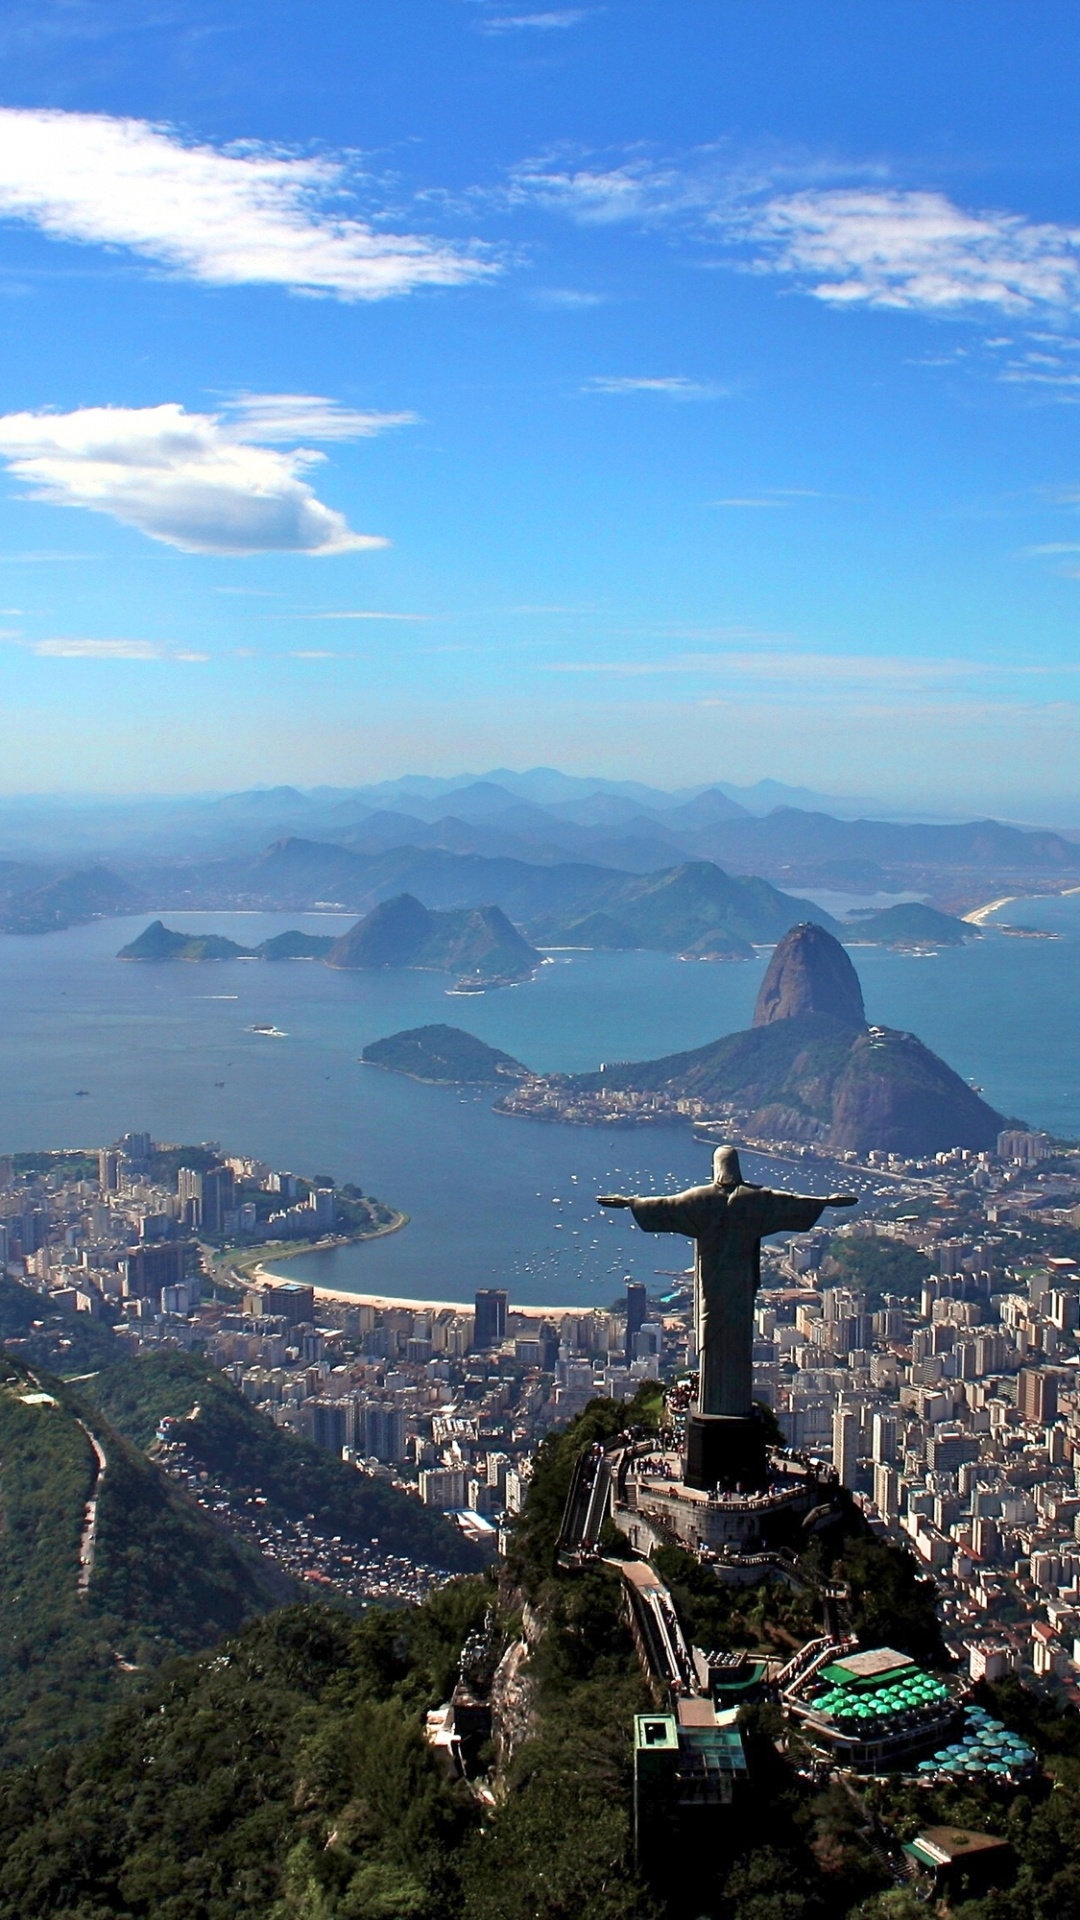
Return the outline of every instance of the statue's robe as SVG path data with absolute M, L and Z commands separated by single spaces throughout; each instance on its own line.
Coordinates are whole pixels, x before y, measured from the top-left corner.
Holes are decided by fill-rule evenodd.
M 700 1370 L 698 1412 L 745 1417 L 753 1410 L 752 1359 L 754 1299 L 760 1280 L 760 1244 L 763 1236 L 786 1231 L 807 1231 L 818 1222 L 827 1201 L 748 1185 L 726 1189 L 710 1183 L 667 1198 L 632 1198 L 630 1205 L 636 1223 L 646 1231 L 680 1233 L 695 1240 L 695 1331 Z

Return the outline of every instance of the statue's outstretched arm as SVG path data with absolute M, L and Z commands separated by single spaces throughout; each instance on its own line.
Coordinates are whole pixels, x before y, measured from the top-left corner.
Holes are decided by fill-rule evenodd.
M 695 1237 L 708 1222 L 702 1217 L 701 1194 L 694 1190 L 684 1194 L 646 1198 L 635 1196 L 628 1197 L 619 1195 L 597 1196 L 600 1206 L 625 1208 L 631 1211 L 638 1227 L 651 1232 L 673 1232 Z

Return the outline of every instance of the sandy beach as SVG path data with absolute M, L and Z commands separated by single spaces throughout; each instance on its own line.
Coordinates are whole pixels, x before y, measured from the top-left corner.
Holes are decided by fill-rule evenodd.
M 314 1285 L 316 1301 L 347 1306 L 364 1305 L 383 1310 L 400 1309 L 435 1313 L 441 1311 L 472 1315 L 475 1309 L 474 1301 L 437 1300 L 392 1296 L 369 1292 L 355 1292 Z M 516 1305 L 510 1302 L 508 1312 L 521 1318 L 542 1320 L 570 1315 L 577 1317 L 591 1314 L 599 1309 L 591 1307 L 550 1305 L 546 1306 Z M 258 1265 L 248 1276 L 249 1284 L 281 1285 L 283 1278 Z
M 1002 896 L 966 913 L 961 917 L 966 923 L 980 927 L 986 924 L 992 914 L 1013 902 L 1018 896 Z

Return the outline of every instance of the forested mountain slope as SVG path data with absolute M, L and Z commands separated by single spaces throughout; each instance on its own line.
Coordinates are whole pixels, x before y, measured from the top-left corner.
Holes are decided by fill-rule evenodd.
M 315 1513 L 323 1531 L 367 1544 L 376 1536 L 384 1553 L 404 1554 L 419 1562 L 453 1571 L 468 1571 L 482 1564 L 477 1552 L 445 1517 L 384 1481 L 371 1478 L 300 1437 L 275 1427 L 265 1415 L 255 1410 L 219 1371 L 194 1355 L 170 1350 L 124 1360 L 87 1382 L 83 1390 L 115 1426 L 138 1447 L 149 1447 L 165 1415 L 177 1422 L 170 1435 L 221 1484 L 238 1494 L 259 1491 L 266 1498 L 268 1518 L 303 1519 Z
M 0 1765 L 38 1754 L 60 1738 L 70 1740 L 100 1728 L 106 1710 L 146 1683 L 153 1669 L 169 1656 L 205 1647 L 298 1591 L 277 1570 L 224 1535 L 206 1515 L 59 1380 L 2 1355 L 0 1367 Z

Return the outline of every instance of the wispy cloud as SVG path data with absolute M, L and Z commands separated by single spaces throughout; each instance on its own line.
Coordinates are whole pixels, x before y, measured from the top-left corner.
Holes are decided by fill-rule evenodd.
M 750 509 L 766 509 L 785 508 L 791 505 L 793 501 L 803 499 L 817 499 L 823 497 L 818 489 L 787 488 L 770 490 L 759 495 L 733 496 L 719 498 L 707 504 L 717 508 Z
M 511 205 L 530 204 L 563 214 L 584 225 L 600 225 L 623 221 L 654 222 L 697 211 L 700 216 L 708 213 L 723 190 L 711 167 L 702 172 L 696 165 L 667 164 L 641 156 L 630 157 L 614 165 L 575 163 L 558 154 L 526 160 L 512 169 L 502 197 Z
M 835 305 L 863 305 L 941 312 L 976 306 L 1020 314 L 1075 307 L 1080 289 L 1080 231 L 1048 223 L 1035 223 L 1009 212 L 966 212 L 940 193 L 923 191 L 871 191 L 857 189 L 799 193 L 769 201 L 744 216 L 747 241 L 756 252 L 755 266 L 799 277 L 817 298 Z
M 224 421 L 220 415 L 189 413 L 175 402 L 147 408 L 84 408 L 65 414 L 29 412 L 0 416 L 0 457 L 14 476 L 28 485 L 31 499 L 104 513 L 156 540 L 188 552 L 239 555 L 275 550 L 327 555 L 387 545 L 385 538 L 353 532 L 340 512 L 321 503 L 302 474 L 324 456 L 303 448 L 282 451 L 252 443 L 242 422 Z
M 717 499 L 708 504 L 718 508 L 751 509 L 767 509 L 788 506 L 790 502 L 776 497 L 751 497 L 729 497 Z
M 245 441 L 266 442 L 295 442 L 310 438 L 322 442 L 370 437 L 395 427 L 417 423 L 418 415 L 407 411 L 393 413 L 353 410 L 323 396 L 298 394 L 241 394 L 228 400 L 225 405 L 229 417 L 236 422 Z
M 1027 316 L 1074 313 L 1080 305 L 1080 227 L 1033 220 L 1010 210 L 964 208 L 939 191 L 893 184 L 878 166 L 844 169 L 811 161 L 742 162 L 726 149 L 710 147 L 671 161 L 634 153 L 609 164 L 578 162 L 556 155 L 525 162 L 513 171 L 506 191 L 509 202 L 536 204 L 588 225 L 613 223 L 679 224 L 697 240 L 717 244 L 725 264 L 753 272 L 783 276 L 828 305 L 904 309 L 935 315 L 980 310 Z
M 568 288 L 553 287 L 533 290 L 527 296 L 534 304 L 556 310 L 575 311 L 592 309 L 605 303 L 605 296 L 599 293 Z
M 283 618 L 297 618 L 316 621 L 383 621 L 417 623 L 427 623 L 433 616 L 401 612 L 391 612 L 372 610 L 334 610 L 309 612 L 290 615 L 273 616 Z
M 576 26 L 587 18 L 590 9 L 580 8 L 566 8 L 534 12 L 490 15 L 477 22 L 481 31 L 490 34 L 496 34 L 524 30 L 545 32 L 565 30 Z
M 538 671 L 559 674 L 606 676 L 614 679 L 661 678 L 670 677 L 729 681 L 729 695 L 740 698 L 766 687 L 807 697 L 817 691 L 827 696 L 844 698 L 868 690 L 894 690 L 905 695 L 933 689 L 960 688 L 988 672 L 984 664 L 965 660 L 886 655 L 853 655 L 803 651 L 768 646 L 750 651 L 737 648 L 709 653 L 683 654 L 658 658 L 559 662 L 541 665 Z
M 430 235 L 390 232 L 341 210 L 353 173 L 347 158 L 310 157 L 249 141 L 222 148 L 185 140 L 175 129 L 140 120 L 48 109 L 0 109 L 0 218 L 30 223 L 52 239 L 124 249 L 190 279 L 223 286 L 263 283 L 351 300 L 376 300 L 427 286 L 455 286 L 483 279 L 497 270 L 492 256 L 474 242 L 460 247 Z
M 582 386 L 582 392 L 612 395 L 651 394 L 681 401 L 712 400 L 723 397 L 730 391 L 718 383 L 691 379 L 684 376 L 596 376 L 585 381 Z
M 206 653 L 174 648 L 162 644 L 136 639 L 99 639 L 60 637 L 21 643 L 31 652 L 42 658 L 113 661 L 204 663 L 211 657 Z

